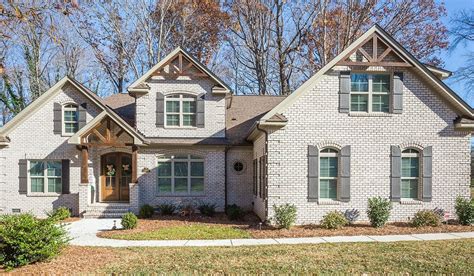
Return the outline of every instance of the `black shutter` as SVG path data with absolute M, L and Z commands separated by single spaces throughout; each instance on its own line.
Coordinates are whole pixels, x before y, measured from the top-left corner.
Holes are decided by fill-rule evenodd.
M 340 77 L 339 98 L 339 112 L 342 113 L 349 113 L 350 109 L 350 97 L 351 85 L 350 72 L 348 71 L 343 71 L 345 72 L 340 72 Z
M 28 170 L 27 163 L 28 163 L 26 159 L 20 159 L 18 164 L 19 166 L 19 193 L 22 194 L 26 194 L 28 189 Z
M 341 157 L 340 185 L 340 193 L 339 200 L 345 202 L 349 202 L 350 200 L 350 164 L 351 152 L 351 148 L 350 146 L 346 146 L 341 149 L 340 159 Z
M 426 202 L 430 202 L 432 199 L 432 147 L 430 146 L 423 149 L 423 159 L 422 163 L 423 169 L 422 196 L 422 200 Z
M 197 97 L 196 108 L 196 126 L 199 128 L 204 128 L 205 124 L 205 104 L 204 95 L 202 96 Z
M 53 133 L 56 134 L 62 134 L 62 105 L 58 103 L 54 103 L 53 112 Z
M 62 162 L 62 194 L 69 194 L 70 192 L 70 160 L 66 159 L 63 159 Z
M 256 197 L 257 195 L 257 179 L 258 175 L 257 166 L 257 159 L 254 159 L 253 162 L 253 193 Z
M 396 72 L 394 73 L 393 82 L 393 107 L 392 109 L 394 114 L 401 114 L 403 110 L 403 73 L 401 72 Z
M 165 109 L 164 102 L 164 96 L 162 93 L 158 92 L 156 94 L 156 126 L 159 127 L 164 127 L 164 107 Z
M 308 148 L 308 201 L 313 202 L 318 200 L 319 196 L 319 151 L 317 147 L 315 146 L 309 145 Z
M 399 146 L 391 146 L 391 201 L 398 202 L 400 201 L 401 195 L 401 150 Z

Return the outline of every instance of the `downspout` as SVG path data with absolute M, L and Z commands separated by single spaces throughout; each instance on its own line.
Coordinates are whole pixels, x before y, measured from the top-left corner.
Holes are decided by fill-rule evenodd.
M 267 221 L 268 217 L 268 135 L 269 137 L 268 131 L 262 128 L 260 128 L 260 123 L 257 123 L 256 127 L 257 129 L 265 134 L 265 144 L 263 156 L 265 157 L 265 164 L 264 173 L 265 185 L 264 190 L 265 188 L 265 197 L 263 198 L 265 206 L 265 218 Z

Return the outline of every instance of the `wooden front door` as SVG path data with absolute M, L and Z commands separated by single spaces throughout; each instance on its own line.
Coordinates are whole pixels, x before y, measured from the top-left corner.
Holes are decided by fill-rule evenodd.
M 132 159 L 130 154 L 124 153 L 108 153 L 110 154 L 103 155 L 101 159 L 101 201 L 114 201 L 118 202 L 123 201 L 129 201 L 129 185 L 131 181 L 132 171 Z

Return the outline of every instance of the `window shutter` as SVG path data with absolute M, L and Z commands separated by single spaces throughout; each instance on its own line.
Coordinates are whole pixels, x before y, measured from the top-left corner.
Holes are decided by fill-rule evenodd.
M 63 159 L 62 162 L 62 194 L 69 194 L 70 192 L 70 160 L 66 159 Z
M 423 168 L 422 193 L 422 200 L 426 202 L 430 202 L 432 199 L 432 146 L 429 146 L 423 149 L 423 159 L 422 164 Z
M 263 192 L 264 180 L 263 182 L 264 176 L 264 170 L 263 157 L 262 155 L 259 159 L 260 169 L 260 175 L 259 173 L 260 178 L 259 193 L 260 198 L 263 198 Z
M 396 146 L 391 146 L 391 200 L 395 202 L 400 201 L 401 187 L 401 151 L 400 147 Z
M 257 195 L 257 159 L 254 159 L 253 162 L 253 193 L 256 197 Z
M 53 110 L 53 122 L 54 124 L 53 129 L 53 133 L 56 134 L 62 134 L 62 105 L 58 103 L 54 103 Z
M 263 185 L 262 190 L 262 198 L 264 198 L 265 199 L 267 195 L 267 185 L 268 177 L 266 172 L 267 170 L 267 156 L 265 155 L 263 156 L 262 157 L 262 177 L 262 181 Z
M 393 82 L 393 113 L 397 114 L 401 114 L 403 110 L 403 73 L 401 72 L 396 72 L 394 73 Z
M 162 93 L 158 92 L 157 94 L 156 92 L 156 126 L 159 127 L 164 127 L 164 110 L 165 106 L 164 101 L 164 96 Z
M 308 148 L 308 201 L 311 202 L 317 201 L 319 197 L 319 151 L 317 147 L 315 146 L 309 145 Z
M 351 148 L 350 146 L 346 146 L 341 149 L 341 154 L 340 158 L 341 158 L 340 184 L 340 193 L 339 200 L 345 202 L 349 202 L 350 200 L 350 162 Z
M 85 102 L 78 107 L 78 125 L 79 129 L 80 129 L 86 125 L 86 116 L 87 112 L 86 111 L 87 105 Z
M 196 98 L 197 103 L 196 101 L 196 126 L 199 128 L 204 128 L 205 124 L 205 106 L 204 95 Z
M 342 113 L 349 113 L 350 109 L 350 96 L 351 84 L 350 73 L 349 71 L 345 71 L 340 73 L 340 78 L 339 99 L 339 112 Z
M 18 164 L 19 166 L 19 193 L 22 194 L 26 194 L 28 189 L 28 173 L 27 160 L 25 159 L 20 159 Z

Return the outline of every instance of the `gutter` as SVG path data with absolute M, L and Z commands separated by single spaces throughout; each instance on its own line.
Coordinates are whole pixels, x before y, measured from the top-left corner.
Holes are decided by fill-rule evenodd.
M 228 184 L 227 177 L 228 179 L 227 166 L 227 154 L 230 147 L 228 146 L 226 146 L 224 152 L 225 156 L 224 165 L 224 194 L 225 192 L 224 199 L 224 212 L 226 212 L 228 204 L 228 197 L 227 193 L 228 189 Z
M 265 145 L 264 149 L 265 165 L 264 172 L 265 188 L 264 186 L 265 191 L 265 195 L 263 199 L 264 200 L 265 208 L 265 220 L 268 220 L 268 136 L 269 136 L 268 132 L 264 129 L 260 128 L 260 123 L 256 123 L 256 129 L 264 133 L 265 135 Z

